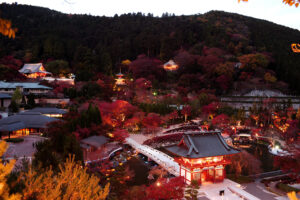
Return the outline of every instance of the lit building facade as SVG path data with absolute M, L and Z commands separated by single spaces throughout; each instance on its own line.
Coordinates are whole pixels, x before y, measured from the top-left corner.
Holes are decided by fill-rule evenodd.
M 207 131 L 205 132 L 198 132 L 184 133 L 183 137 L 177 145 L 173 145 L 165 148 L 170 152 L 176 156 L 174 160 L 180 165 L 180 176 L 183 176 L 186 183 L 190 184 L 192 180 L 195 180 L 202 184 L 206 182 L 212 182 L 214 183 L 223 181 L 225 177 L 225 166 L 231 162 L 226 157 L 240 152 L 227 145 L 219 132 L 211 131 Z

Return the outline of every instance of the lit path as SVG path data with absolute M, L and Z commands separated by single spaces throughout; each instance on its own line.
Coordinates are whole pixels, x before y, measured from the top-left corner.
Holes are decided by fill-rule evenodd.
M 138 142 L 133 139 L 129 137 L 129 138 L 126 139 L 127 144 L 128 144 L 134 148 L 134 149 L 140 153 L 141 153 L 148 157 L 154 161 L 171 174 L 176 175 L 174 176 L 179 176 L 179 167 L 178 163 L 175 162 L 173 158 L 162 152 L 152 148 L 146 145 L 139 144 Z

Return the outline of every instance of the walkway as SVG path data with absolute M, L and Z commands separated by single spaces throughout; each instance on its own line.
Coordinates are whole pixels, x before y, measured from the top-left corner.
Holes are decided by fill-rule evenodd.
M 180 170 L 178 163 L 175 162 L 173 158 L 162 152 L 152 148 L 146 145 L 139 144 L 138 142 L 133 139 L 129 137 L 129 138 L 126 139 L 127 144 L 128 144 L 133 147 L 137 151 L 143 154 L 148 157 L 154 161 L 166 170 L 171 174 L 176 175 L 174 176 L 179 176 L 179 168 Z

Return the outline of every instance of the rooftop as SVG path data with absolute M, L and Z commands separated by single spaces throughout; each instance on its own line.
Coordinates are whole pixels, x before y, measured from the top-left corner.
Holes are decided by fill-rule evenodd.
M 18 87 L 23 87 L 25 89 L 45 89 L 49 90 L 53 89 L 50 87 L 46 87 L 48 86 L 41 85 L 37 82 L 10 82 L 0 81 L 0 88 L 7 89 L 14 89 Z
M 22 112 L 24 113 L 20 113 L 13 115 L 9 116 L 0 120 L 0 131 L 12 131 L 19 130 L 25 128 L 46 128 L 48 123 L 55 121 L 58 119 L 45 116 L 40 113 L 36 112 Z
M 45 68 L 44 68 L 42 63 L 32 63 L 28 64 L 24 64 L 24 66 L 18 71 L 21 73 L 29 74 L 32 73 L 37 73 L 35 72 L 50 74 L 52 73 L 46 71 Z
M 102 146 L 104 144 L 108 142 L 108 138 L 107 138 L 104 136 L 91 136 L 89 137 L 84 139 L 80 141 L 81 144 L 85 144 L 98 148 Z M 84 146 L 86 145 L 81 145 Z
M 33 109 L 29 111 L 32 112 L 37 112 L 43 114 L 64 114 L 68 113 L 64 110 L 53 107 L 35 107 L 37 108 L 33 108 Z M 27 112 L 29 112 L 28 110 Z
M 209 131 L 203 132 L 205 131 L 201 132 L 195 132 L 187 133 L 189 132 L 184 133 L 184 134 L 179 144 L 166 147 L 167 150 L 174 154 L 182 157 L 191 158 L 198 158 L 218 156 L 234 154 L 238 153 L 240 152 L 227 145 L 220 133 L 221 132 L 215 131 Z

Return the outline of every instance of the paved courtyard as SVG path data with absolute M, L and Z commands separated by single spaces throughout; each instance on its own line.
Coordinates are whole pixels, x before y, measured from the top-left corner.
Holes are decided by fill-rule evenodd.
M 44 137 L 36 136 L 26 136 L 22 137 L 24 140 L 23 142 L 17 143 L 9 143 L 8 142 L 9 146 L 7 150 L 4 155 L 5 160 L 6 159 L 9 159 L 25 157 L 32 157 L 36 150 L 33 144 L 37 142 L 45 140 L 45 138 Z

